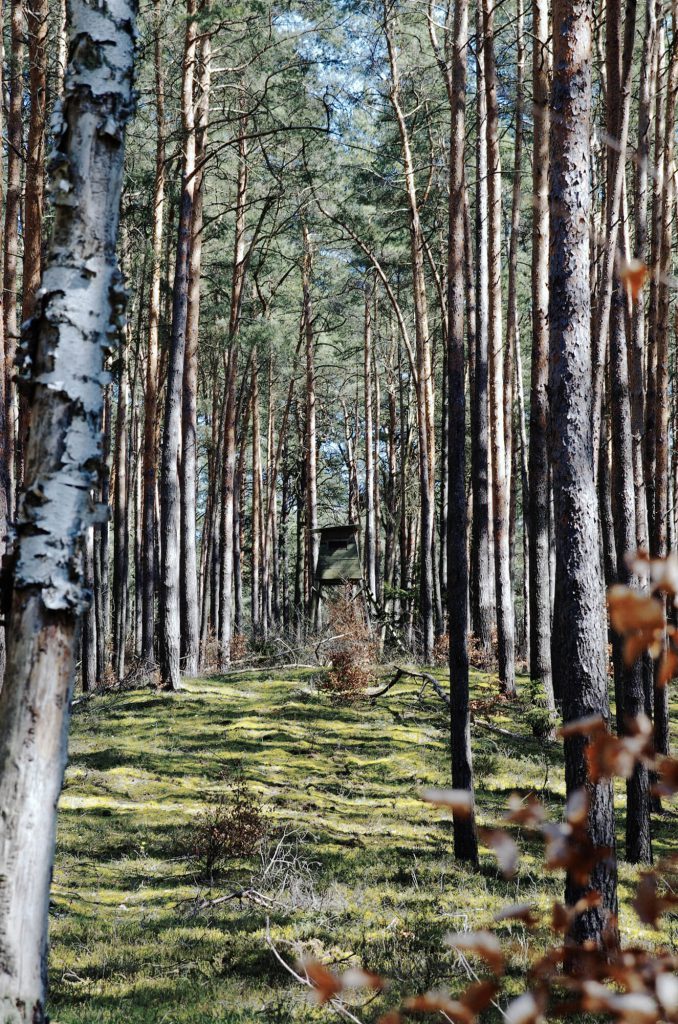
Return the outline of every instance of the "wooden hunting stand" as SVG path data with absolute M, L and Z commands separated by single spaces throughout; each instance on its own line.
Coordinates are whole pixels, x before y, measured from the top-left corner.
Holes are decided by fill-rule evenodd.
M 318 594 L 318 598 L 321 603 L 323 590 L 328 587 L 335 588 L 344 586 L 351 601 L 361 597 L 366 621 L 369 627 L 370 621 L 369 609 L 365 592 L 358 539 L 358 524 L 346 524 L 341 526 L 322 527 L 316 531 L 320 536 L 319 552 L 314 584 Z

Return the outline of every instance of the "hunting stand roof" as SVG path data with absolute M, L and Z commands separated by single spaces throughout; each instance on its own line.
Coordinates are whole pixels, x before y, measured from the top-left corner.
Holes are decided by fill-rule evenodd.
M 316 583 L 322 585 L 336 585 L 345 582 L 361 582 L 363 577 L 357 539 L 358 527 L 355 523 L 340 526 L 324 527 L 316 531 L 320 536 L 320 543 L 316 576 Z

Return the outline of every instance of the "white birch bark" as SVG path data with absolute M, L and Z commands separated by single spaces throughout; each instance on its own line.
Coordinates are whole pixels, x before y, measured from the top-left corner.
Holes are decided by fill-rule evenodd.
M 124 293 L 115 257 L 124 151 L 124 129 L 133 107 L 134 6 L 130 0 L 111 0 L 102 6 L 71 0 L 68 13 L 70 59 L 61 109 L 54 118 L 55 152 L 52 159 L 55 224 L 36 308 L 23 343 L 23 372 L 30 408 L 30 432 L 26 454 L 24 487 L 19 501 L 6 677 L 0 697 L 0 1019 L 3 1023 L 44 1022 L 48 906 L 58 800 L 66 757 L 69 710 L 80 619 L 90 600 L 83 570 L 82 538 L 97 516 L 89 494 L 96 482 L 101 460 L 100 430 L 105 382 L 104 359 L 116 339 L 124 313 Z

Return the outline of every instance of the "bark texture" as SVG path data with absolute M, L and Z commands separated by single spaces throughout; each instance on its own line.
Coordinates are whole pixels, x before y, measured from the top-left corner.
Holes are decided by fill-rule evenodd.
M 589 232 L 591 198 L 589 182 L 593 0 L 555 0 L 553 11 L 554 64 L 552 111 L 550 206 L 551 241 L 550 256 L 550 442 L 553 473 L 556 555 L 556 604 L 553 652 L 554 679 L 563 701 L 564 721 L 599 712 L 609 721 L 606 672 L 606 639 L 603 583 L 599 558 L 591 556 L 598 550 L 599 527 L 592 430 L 592 379 L 590 331 Z M 586 785 L 590 801 L 587 829 L 593 846 L 615 851 L 613 789 L 607 780 L 594 785 L 587 781 L 583 738 L 577 735 L 564 741 L 567 795 Z M 617 911 L 616 867 L 605 857 L 592 871 L 591 886 L 602 894 L 602 904 L 577 917 L 569 940 L 574 944 L 589 940 L 602 945 L 604 933 Z M 566 880 L 566 900 L 571 906 L 583 892 L 568 873 Z
M 105 379 L 104 360 L 120 330 L 125 297 L 115 258 L 124 147 L 124 128 L 132 109 L 134 7 L 122 0 L 97 8 L 75 0 L 69 10 L 70 57 L 62 113 L 56 123 L 55 189 L 56 219 L 34 319 L 28 326 L 23 348 L 23 372 L 32 415 L 25 462 L 25 483 L 19 505 L 7 671 L 0 699 L 0 1016 L 13 1024 L 41 1024 L 45 1019 L 47 924 L 57 805 L 67 750 L 68 715 L 80 619 L 91 598 L 85 583 L 82 547 L 84 535 L 96 517 L 90 495 L 101 461 L 100 429 Z

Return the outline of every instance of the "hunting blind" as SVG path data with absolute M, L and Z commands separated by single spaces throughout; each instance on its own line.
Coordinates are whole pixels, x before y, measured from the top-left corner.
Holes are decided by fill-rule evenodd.
M 363 577 L 358 546 L 358 527 L 355 523 L 340 526 L 324 527 L 317 531 L 320 535 L 320 542 L 316 575 L 316 583 L 317 587 L 338 585 L 344 583 L 361 583 Z

